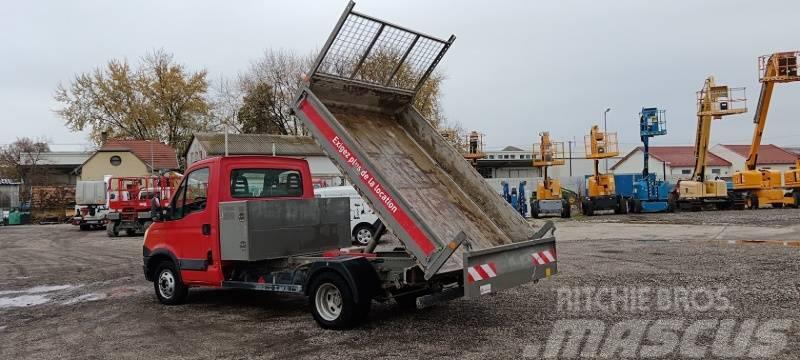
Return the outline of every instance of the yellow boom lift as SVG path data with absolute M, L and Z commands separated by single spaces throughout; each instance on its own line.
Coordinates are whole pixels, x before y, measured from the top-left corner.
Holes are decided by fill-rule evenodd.
M 692 178 L 687 180 L 679 180 L 669 198 L 670 204 L 674 209 L 690 209 L 694 211 L 702 210 L 705 204 L 712 205 L 719 209 L 726 209 L 734 205 L 733 200 L 728 194 L 726 182 L 719 179 L 706 179 L 706 164 L 711 131 L 711 121 L 726 116 L 744 113 L 747 111 L 744 88 L 729 88 L 728 86 L 715 84 L 713 76 L 709 76 L 705 81 L 704 86 L 698 93 L 697 99 L 698 107 L 697 113 L 698 119 L 694 152 L 695 164 Z
M 565 164 L 564 151 L 564 142 L 552 142 L 548 131 L 540 134 L 540 142 L 533 145 L 533 166 L 541 169 L 542 175 L 542 180 L 537 185 L 537 189 L 535 193 L 535 198 L 531 203 L 531 217 L 538 218 L 544 215 L 551 215 L 560 216 L 563 218 L 569 218 L 571 214 L 569 202 L 562 197 L 561 185 L 559 180 L 550 178 L 548 172 L 549 166 L 557 166 Z
M 610 173 L 601 173 L 599 167 L 600 160 L 616 156 L 619 154 L 618 142 L 616 133 L 608 133 L 601 131 L 597 125 L 593 125 L 589 135 L 585 136 L 586 158 L 594 160 L 594 174 L 587 179 L 587 196 L 582 201 L 582 211 L 584 215 L 593 216 L 595 211 L 606 210 L 613 210 L 617 214 L 626 214 L 628 210 L 626 199 L 616 193 L 614 176 Z
M 739 198 L 743 198 L 750 209 L 757 209 L 761 206 L 768 205 L 772 207 L 795 206 L 800 202 L 800 193 L 797 178 L 797 168 L 785 173 L 786 186 L 795 190 L 788 194 L 781 183 L 781 171 L 771 169 L 757 169 L 759 151 L 775 83 L 783 83 L 800 81 L 798 74 L 798 59 L 800 52 L 792 52 L 781 52 L 759 57 L 759 80 L 762 85 L 754 121 L 755 126 L 750 149 L 745 165 L 745 169 L 734 173 L 733 178 L 734 191 Z

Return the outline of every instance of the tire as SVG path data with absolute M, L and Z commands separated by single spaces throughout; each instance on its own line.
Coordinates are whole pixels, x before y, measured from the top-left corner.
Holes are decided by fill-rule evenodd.
M 668 212 L 673 213 L 678 211 L 679 209 L 677 201 L 677 195 L 674 193 L 669 193 L 667 203 L 668 201 Z
M 359 245 L 366 246 L 371 240 L 375 236 L 375 232 L 372 225 L 366 224 L 358 224 L 354 229 L 352 234 L 354 239 L 353 243 Z
M 315 277 L 310 284 L 309 300 L 313 319 L 324 329 L 347 329 L 353 327 L 367 317 L 371 304 L 371 299 L 366 298 L 356 302 L 352 289 L 340 275 L 327 271 Z
M 539 206 L 538 201 L 532 204 L 531 211 L 531 217 L 535 219 L 539 219 L 540 218 L 539 213 Z
M 82 224 L 78 226 L 81 231 L 86 231 L 91 230 L 91 225 L 85 224 Z
M 570 218 L 571 216 L 571 207 L 568 201 L 566 200 L 562 200 L 562 210 L 561 217 L 564 218 Z
M 618 204 L 619 214 L 628 214 L 629 211 L 628 206 L 628 202 L 626 198 L 622 197 L 621 196 L 618 200 Z
M 180 275 L 172 261 L 162 261 L 156 268 L 153 284 L 156 295 L 160 303 L 167 305 L 176 305 L 184 303 L 188 294 L 188 289 L 182 281 Z
M 584 200 L 582 203 L 582 210 L 585 216 L 593 216 L 594 214 L 594 210 L 592 204 L 590 200 Z
M 794 194 L 793 192 L 794 204 L 793 208 L 799 208 L 800 206 L 800 192 L 795 192 Z
M 111 237 L 115 237 L 119 236 L 119 229 L 118 231 L 119 223 L 117 222 L 111 222 L 106 225 L 107 236 Z
M 757 196 L 755 195 L 750 195 L 749 200 L 749 205 L 751 210 L 755 210 L 759 209 L 759 201 Z
M 642 206 L 642 201 L 637 199 L 633 199 L 632 202 L 632 209 L 633 213 L 637 213 L 638 214 L 642 213 L 643 209 Z
M 126 236 L 131 237 L 136 235 L 136 230 L 134 229 L 126 229 L 125 232 Z

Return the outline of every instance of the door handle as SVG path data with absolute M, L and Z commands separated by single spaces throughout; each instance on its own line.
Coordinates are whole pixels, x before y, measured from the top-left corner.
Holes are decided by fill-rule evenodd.
M 201 227 L 202 234 L 205 235 L 210 235 L 211 231 L 211 228 L 210 224 L 203 224 Z

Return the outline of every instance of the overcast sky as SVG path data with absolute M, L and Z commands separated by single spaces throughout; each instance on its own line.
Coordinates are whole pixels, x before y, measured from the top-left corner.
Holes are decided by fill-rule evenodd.
M 631 0 L 623 1 L 394 1 L 360 0 L 356 10 L 443 38 L 455 33 L 457 40 L 438 68 L 448 76 L 443 88 L 446 117 L 485 134 L 489 148 L 513 145 L 528 148 L 540 131 L 549 130 L 555 139 L 580 141 L 593 123 L 602 124 L 602 111 L 609 106 L 608 131 L 617 130 L 625 151 L 639 144 L 637 114 L 644 105 L 667 109 L 669 134 L 654 140 L 655 144 L 693 144 L 696 121 L 695 96 L 707 75 L 714 74 L 719 84 L 747 87 L 749 113 L 713 122 L 712 143 L 748 143 L 752 133 L 752 119 L 758 97 L 757 56 L 777 51 L 800 50 L 800 21 L 795 20 L 800 11 L 796 1 L 704 1 L 688 0 L 654 1 Z M 57 144 L 88 144 L 86 134 L 70 132 L 53 112 L 60 105 L 51 99 L 58 82 L 68 83 L 76 73 L 89 71 L 115 57 L 134 61 L 152 49 L 164 48 L 191 69 L 208 68 L 211 81 L 234 76 L 269 48 L 284 48 L 303 53 L 321 47 L 347 2 L 343 1 L 63 1 L 6 1 L 0 14 L 0 145 L 22 136 L 45 136 Z M 778 84 L 773 100 L 764 142 L 800 146 L 800 83 Z

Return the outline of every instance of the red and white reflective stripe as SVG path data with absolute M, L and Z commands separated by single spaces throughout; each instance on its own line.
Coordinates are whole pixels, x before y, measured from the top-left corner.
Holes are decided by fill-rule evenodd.
M 467 268 L 468 274 L 468 282 L 470 283 L 496 277 L 497 276 L 495 264 L 492 262 L 488 262 L 490 263 L 478 265 Z
M 545 250 L 535 253 L 531 254 L 534 265 L 544 265 L 556 261 L 554 253 L 549 250 Z

